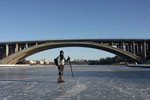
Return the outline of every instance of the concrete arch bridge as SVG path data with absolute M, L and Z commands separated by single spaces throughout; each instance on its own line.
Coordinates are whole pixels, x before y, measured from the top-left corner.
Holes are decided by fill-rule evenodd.
M 127 59 L 130 59 L 139 63 L 144 63 L 148 60 L 150 59 L 150 39 L 74 39 L 72 40 L 44 40 L 30 41 L 26 41 L 8 42 L 1 42 L 0 45 L 0 64 L 15 64 L 21 60 L 26 58 L 27 57 L 39 52 L 50 49 L 62 47 L 84 47 L 93 48 L 101 50 L 107 51 L 120 56 Z

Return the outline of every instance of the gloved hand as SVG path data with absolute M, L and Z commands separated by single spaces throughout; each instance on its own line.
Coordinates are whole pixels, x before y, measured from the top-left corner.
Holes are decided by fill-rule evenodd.
M 67 60 L 71 60 L 70 59 L 69 55 Z

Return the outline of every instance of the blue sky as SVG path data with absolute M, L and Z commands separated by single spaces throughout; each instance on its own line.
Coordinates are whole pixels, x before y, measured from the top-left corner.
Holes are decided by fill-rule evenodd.
M 35 40 L 70 39 L 76 39 L 83 38 L 81 39 L 98 38 L 150 38 L 150 12 L 149 14 L 150 8 L 150 0 L 0 0 L 0 33 L 1 37 L 0 41 L 12 41 Z M 63 49 L 67 57 L 69 55 L 73 58 L 77 58 L 98 59 L 102 57 L 113 56 L 115 55 L 106 52 L 93 49 L 81 48 L 59 48 L 59 49 L 55 49 L 42 52 L 32 56 L 27 59 L 39 59 L 46 58 L 52 60 L 58 54 L 60 49 Z

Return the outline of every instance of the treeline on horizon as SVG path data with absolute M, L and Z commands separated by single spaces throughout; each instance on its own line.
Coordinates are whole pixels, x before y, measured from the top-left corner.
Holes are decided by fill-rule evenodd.
M 71 61 L 73 65 L 74 64 L 80 64 L 83 65 L 81 64 L 95 65 L 101 65 L 114 64 L 120 64 L 121 62 L 125 62 L 127 61 L 123 58 L 119 56 L 116 56 L 114 57 L 101 58 L 98 60 L 83 60 L 79 62 L 80 61 Z
M 70 62 L 73 64 L 76 65 L 104 65 L 119 64 L 125 64 L 126 63 L 126 59 L 123 58 L 119 56 L 114 56 L 116 57 L 111 57 L 101 58 L 98 60 L 85 60 L 87 59 L 78 61 L 75 60 Z M 29 61 L 25 60 L 22 61 L 17 64 L 30 64 Z M 55 65 L 54 62 L 50 62 L 50 65 Z M 127 61 L 131 63 L 133 61 Z M 36 61 L 38 62 L 40 61 Z M 38 64 L 40 63 L 36 63 Z

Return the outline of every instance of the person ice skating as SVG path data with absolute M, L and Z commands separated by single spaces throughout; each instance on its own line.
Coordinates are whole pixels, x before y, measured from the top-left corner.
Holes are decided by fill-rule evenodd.
M 63 82 L 65 81 L 61 79 L 63 78 L 62 77 L 64 72 L 64 68 L 65 62 L 69 61 L 70 59 L 70 57 L 68 57 L 67 61 L 64 56 L 64 53 L 61 49 L 60 54 L 55 60 L 54 58 L 55 63 L 58 67 L 58 72 L 59 70 L 57 81 L 58 83 Z

